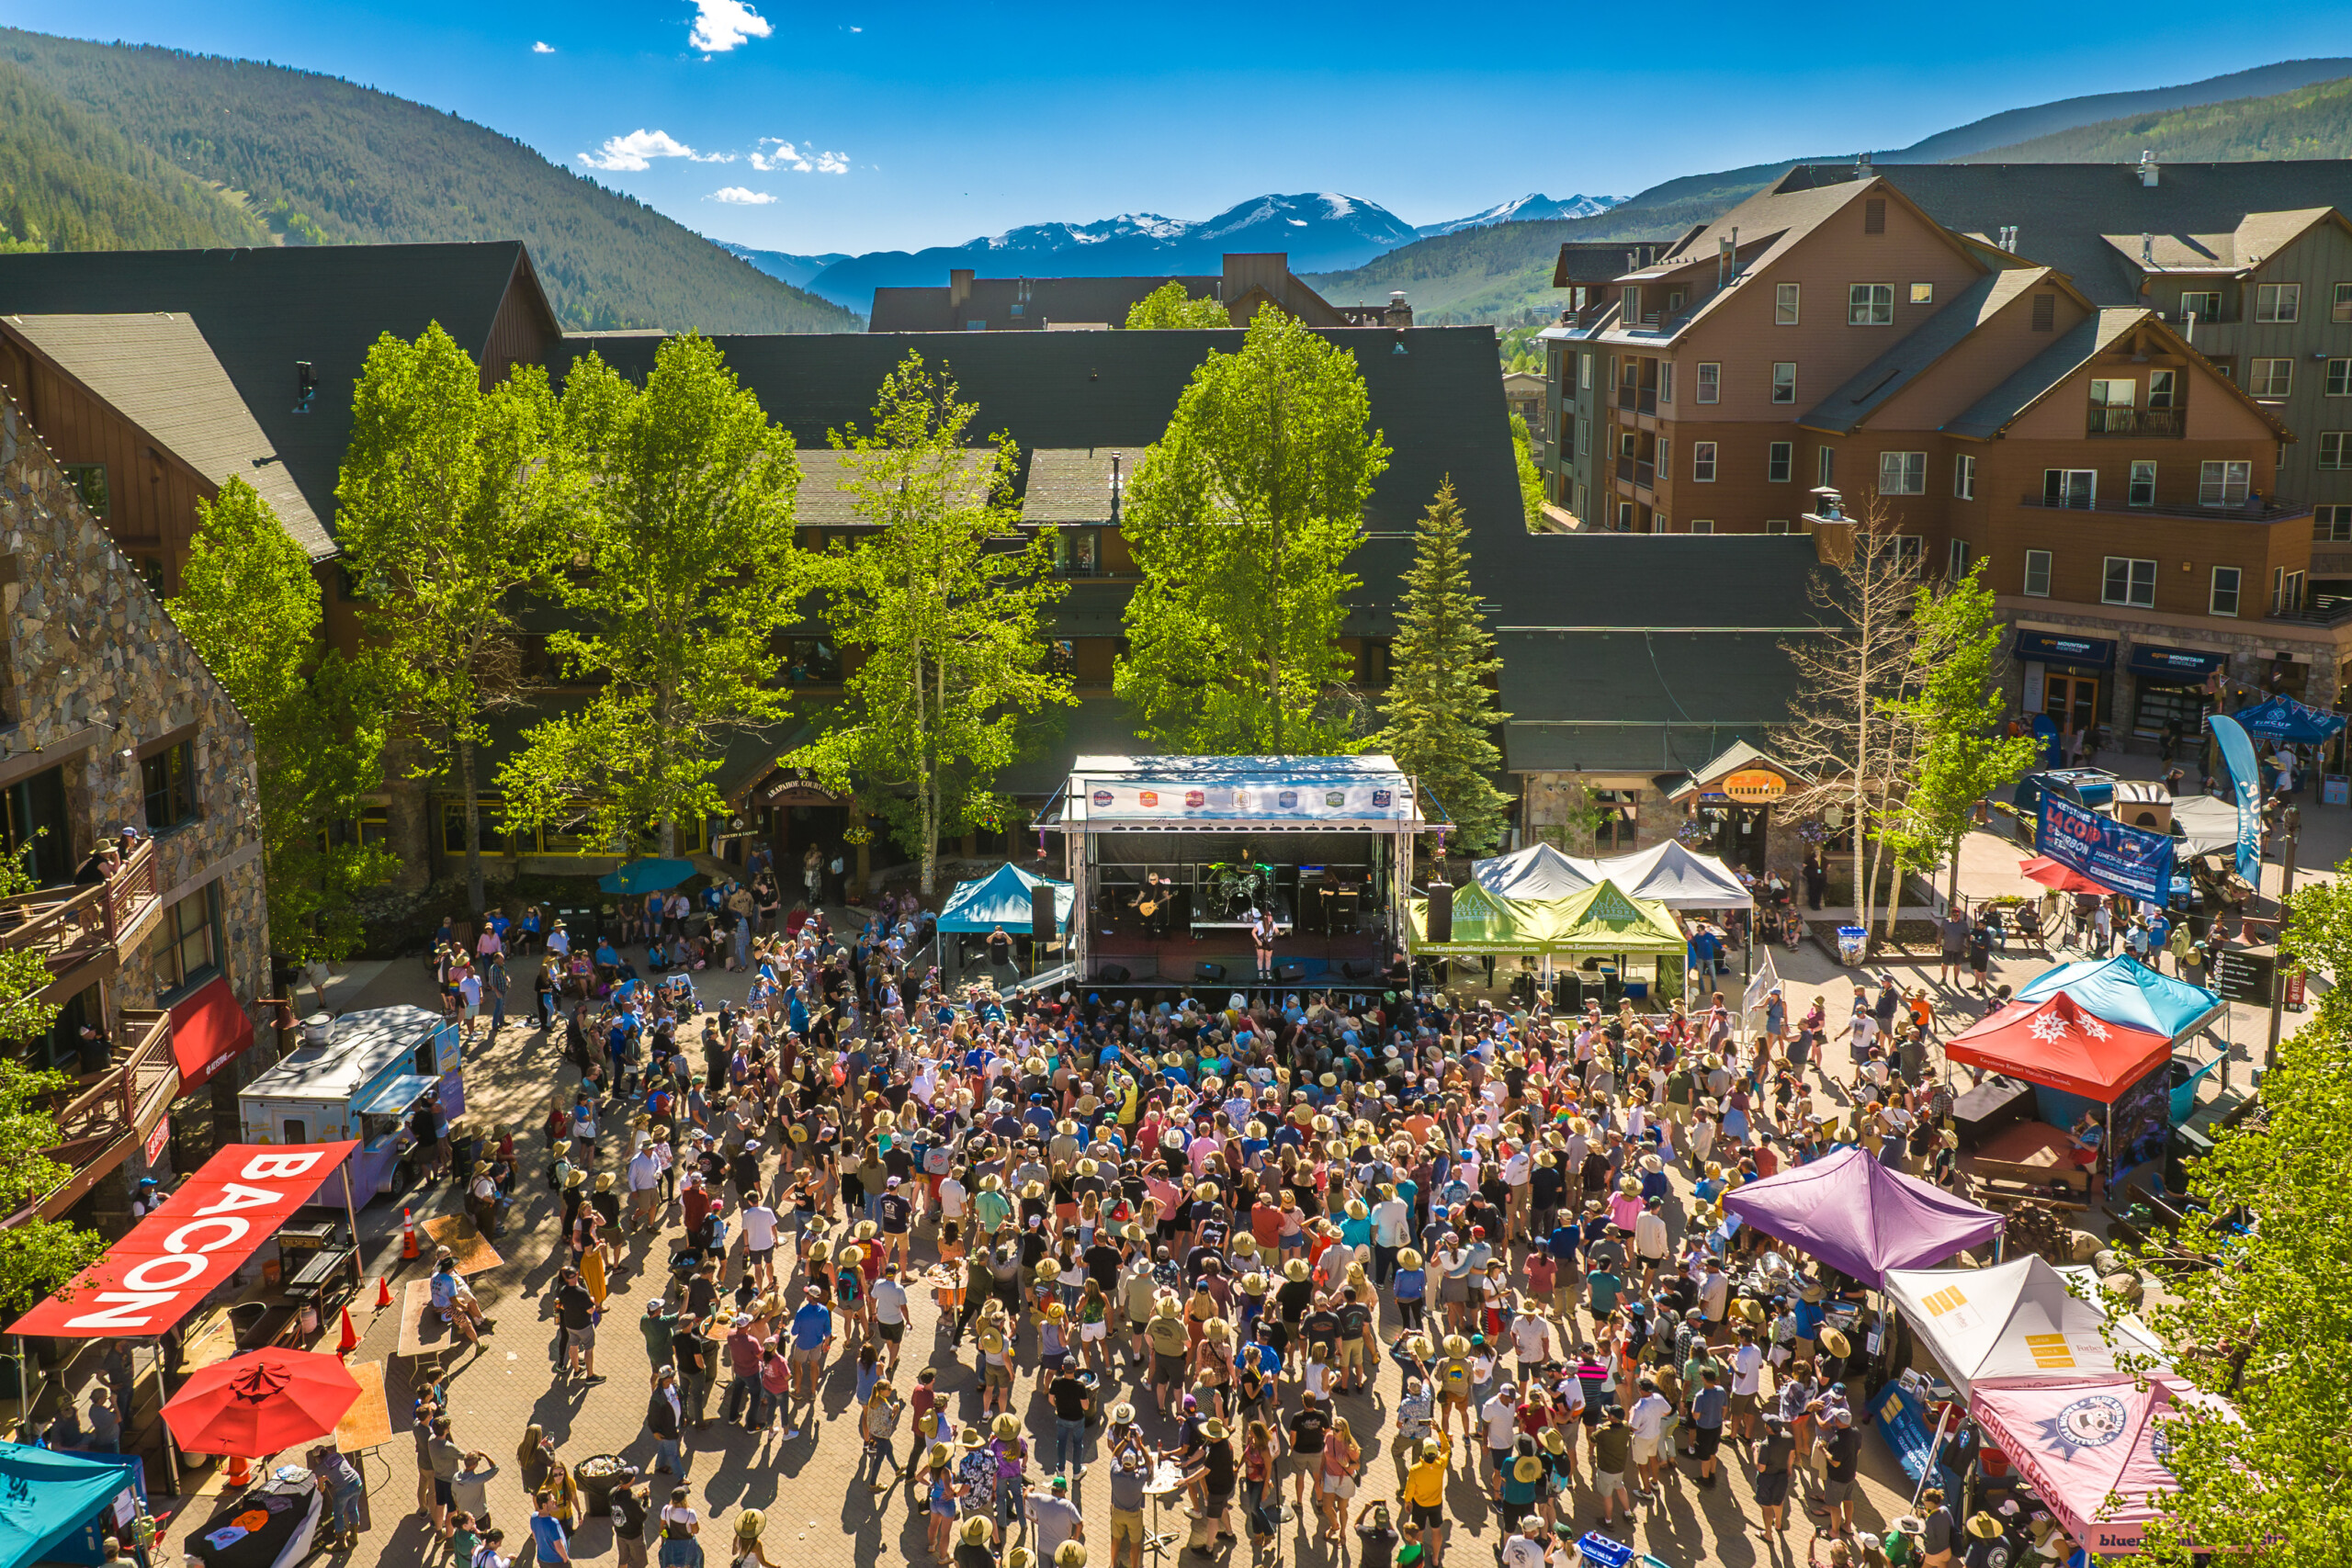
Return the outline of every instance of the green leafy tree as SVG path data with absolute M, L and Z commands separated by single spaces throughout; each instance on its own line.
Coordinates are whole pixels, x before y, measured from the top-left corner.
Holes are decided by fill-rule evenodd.
M 255 737 L 272 951 L 300 962 L 347 957 L 362 934 L 353 901 L 360 891 L 392 875 L 397 859 L 382 848 L 337 840 L 359 813 L 364 795 L 382 784 L 386 697 L 396 686 L 381 655 L 370 649 L 351 660 L 321 647 L 322 595 L 309 559 L 284 530 L 266 500 L 246 480 L 232 476 L 212 502 L 198 502 L 198 522 L 183 577 L 183 592 L 165 606 L 250 725 Z
M 1361 582 L 1346 566 L 1363 538 L 1363 510 L 1391 454 L 1370 423 L 1369 398 L 1355 359 L 1283 312 L 1265 310 L 1253 318 L 1239 353 L 1212 355 L 1195 371 L 1162 438 L 1149 449 L 1127 493 L 1122 527 L 1144 579 L 1125 613 L 1131 651 L 1118 662 L 1114 684 L 1149 741 L 1178 752 L 1335 753 L 1356 748 L 1354 715 L 1344 686 L 1350 663 L 1338 640 L 1348 596 Z
M 1181 282 L 1171 279 L 1131 306 L 1124 326 L 1132 330 L 1230 328 L 1233 324 L 1226 306 L 1214 299 L 1190 296 Z
M 61 1186 L 73 1173 L 47 1154 L 62 1141 L 50 1107 L 74 1089 L 74 1080 L 61 1072 L 35 1070 L 11 1056 L 0 1056 L 0 1213 L 15 1213 Z M 103 1253 L 107 1242 L 96 1233 L 59 1221 L 32 1219 L 0 1231 L 0 1310 L 13 1316 L 60 1287 Z M 0 1041 L 35 1040 L 54 1026 L 60 1009 L 40 998 L 51 978 L 45 958 L 36 950 L 0 951 Z M 30 892 L 36 885 L 19 859 L 0 858 L 0 898 Z
M 1417 528 L 1415 561 L 1408 572 L 1392 654 L 1393 680 L 1381 707 L 1385 727 L 1377 739 L 1455 824 L 1452 848 L 1472 853 L 1497 843 L 1506 821 L 1506 798 L 1491 781 L 1503 761 L 1493 734 L 1504 718 L 1487 683 L 1502 668 L 1469 577 L 1468 528 L 1448 476 Z
M 1531 434 L 1523 416 L 1513 412 L 1510 417 L 1516 469 L 1519 481 L 1524 523 L 1530 531 L 1537 531 L 1543 522 L 1545 501 L 1541 473 L 1533 458 Z
M 793 534 L 799 470 L 789 434 L 775 425 L 708 339 L 690 334 L 664 342 L 642 389 L 592 355 L 571 370 L 561 401 L 563 447 L 582 479 L 566 544 L 580 569 L 555 576 L 552 590 L 583 628 L 552 633 L 548 648 L 575 680 L 594 684 L 595 694 L 581 711 L 550 718 L 526 731 L 525 749 L 500 770 L 508 823 L 517 829 L 587 821 L 598 840 L 630 844 L 651 829 L 664 856 L 675 852 L 677 825 L 724 807 L 714 779 L 723 746 L 736 735 L 763 733 L 784 719 L 789 702 L 777 676 L 776 637 L 798 620 L 806 570 Z
M 1960 841 L 1972 824 L 1975 805 L 2034 767 L 2039 747 L 2031 736 L 2007 737 L 2002 732 L 2006 712 L 2004 641 L 2007 632 L 1991 589 L 1982 580 L 1981 559 L 1962 578 L 1916 588 L 1911 614 L 1910 676 L 1898 706 L 1920 737 L 1898 816 L 1888 830 L 1905 871 L 1924 871 L 1949 860 L 1950 898 L 1956 903 Z
M 2352 973 L 2352 880 L 2311 885 L 2292 895 L 2281 947 L 2290 960 L 2340 983 L 2314 990 L 2314 1006 L 2261 1084 L 2262 1111 L 2219 1134 L 2213 1153 L 2191 1166 L 2186 1224 L 2136 1253 L 2141 1267 L 2160 1273 L 2165 1288 L 2139 1310 L 2176 1353 L 2176 1369 L 2199 1389 L 2234 1403 L 2236 1420 L 2190 1411 L 2168 1424 L 2165 1462 L 2179 1485 L 2138 1560 L 2187 1568 L 2193 1542 L 2218 1561 L 2256 1568 L 2332 1568 L 2352 1558 L 2352 1490 L 2343 1483 L 2346 1434 L 2352 1431 L 2352 1299 L 2343 1286 L 2352 1265 L 2352 988 L 2339 982 Z M 2180 1267 L 2184 1257 L 2216 1260 L 2212 1267 Z
M 826 617 L 838 646 L 860 655 L 822 737 L 783 761 L 809 770 L 837 791 L 854 787 L 919 862 L 922 893 L 934 892 L 940 838 L 975 826 L 1001 826 L 1008 800 L 992 787 L 995 774 L 1019 755 L 1033 716 L 1050 705 L 1074 704 L 1068 675 L 1048 670 L 1038 618 L 1066 590 L 1051 577 L 1052 538 L 1044 529 L 1023 540 L 1012 486 L 1018 454 L 1009 435 L 977 444 L 967 440 L 978 406 L 957 400 L 957 384 L 910 352 L 883 384 L 870 429 L 831 433 L 847 469 L 842 483 L 870 534 L 833 547 L 818 570 Z
M 411 344 L 387 333 L 371 347 L 355 393 L 352 431 L 338 484 L 340 541 L 367 605 L 362 621 L 401 678 L 395 700 L 405 734 L 423 749 L 422 773 L 454 773 L 462 803 L 468 897 L 475 912 L 484 908 L 477 750 L 487 738 L 486 715 L 521 702 L 524 687 L 514 605 L 548 570 L 563 541 L 559 523 L 572 487 L 557 445 L 559 408 L 543 368 L 525 365 L 485 392 L 473 359 L 435 323 Z

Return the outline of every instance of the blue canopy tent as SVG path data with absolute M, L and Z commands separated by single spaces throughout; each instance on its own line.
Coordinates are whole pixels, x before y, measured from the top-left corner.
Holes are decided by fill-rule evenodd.
M 2243 726 L 2249 734 L 2277 742 L 2299 744 L 2319 744 L 2333 739 L 2346 727 L 2347 716 L 2308 706 L 2282 694 L 2229 715 Z
M 689 879 L 696 873 L 692 862 L 679 859 L 650 859 L 634 862 L 599 878 L 598 886 L 605 892 L 621 895 L 641 894 L 670 889 Z
M 68 1551 L 92 1518 L 109 1507 L 129 1483 L 122 1464 L 18 1444 L 0 1444 L 0 1568 L 11 1568 L 54 1560 L 61 1550 Z
M 2174 1040 L 2201 1025 L 2222 1007 L 2219 996 L 2211 990 L 2158 974 L 2126 954 L 2101 961 L 2082 960 L 2054 967 L 2018 989 L 2016 1001 L 2039 1004 L 2062 991 L 2069 993 L 2080 1008 L 2097 1017 L 2160 1033 Z
M 1010 934 L 1027 934 L 1031 919 L 1031 888 L 1041 886 L 1052 888 L 1057 930 L 1068 930 L 1075 894 L 1071 884 L 1041 878 L 1008 863 L 983 878 L 956 885 L 942 910 L 936 928 L 943 933 L 986 933 L 1001 925 Z

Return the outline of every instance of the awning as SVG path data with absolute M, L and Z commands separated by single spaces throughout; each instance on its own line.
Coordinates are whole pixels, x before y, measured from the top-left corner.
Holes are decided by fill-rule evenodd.
M 397 1077 L 388 1082 L 366 1103 L 357 1108 L 361 1114 L 401 1115 L 412 1108 L 419 1098 L 436 1088 L 439 1080 L 429 1076 L 408 1074 Z
M 2012 652 L 2019 660 L 2105 670 L 2113 666 L 2115 648 L 2113 640 L 2019 630 Z
M 227 1280 L 300 1208 L 358 1145 L 347 1142 L 277 1146 L 234 1145 L 220 1150 L 62 1292 L 42 1302 L 8 1327 L 6 1333 L 69 1337 L 150 1337 L 176 1324 Z
M 2217 651 L 2208 652 L 2136 643 L 2131 649 L 2127 669 L 2134 674 L 2190 683 L 2199 682 L 2226 667 L 2228 654 Z
M 172 1045 L 182 1077 L 183 1093 L 199 1087 L 254 1043 L 254 1024 L 234 997 L 225 977 L 215 977 L 170 1010 Z
M 130 1487 L 125 1470 L 112 1456 L 86 1456 L 11 1443 L 0 1444 L 0 1491 L 6 1498 L 0 1506 L 0 1562 L 11 1566 L 54 1561 L 91 1561 L 71 1555 L 76 1535 Z

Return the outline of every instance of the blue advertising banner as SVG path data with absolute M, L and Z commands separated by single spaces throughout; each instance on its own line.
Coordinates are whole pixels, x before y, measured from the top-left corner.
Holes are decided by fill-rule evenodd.
M 2235 718 L 2216 715 L 2208 717 L 2225 770 L 2230 778 L 2238 812 L 2238 839 L 2235 861 L 2238 875 L 2258 887 L 2261 858 L 2260 775 L 2248 733 Z
M 2162 906 L 2168 902 L 2174 866 L 2174 840 L 2168 835 L 2127 826 L 2044 791 L 2036 848 L 2041 855 L 2064 864 L 2113 891 Z
M 2250 735 L 2257 735 L 2275 741 L 2301 744 L 2319 744 L 2332 739 L 2347 726 L 2345 715 L 2311 707 L 2281 694 L 2257 705 L 2244 708 L 2229 716 Z

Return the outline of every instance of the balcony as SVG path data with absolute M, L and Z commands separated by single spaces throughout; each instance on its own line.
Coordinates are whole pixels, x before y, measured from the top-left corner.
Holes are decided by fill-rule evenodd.
M 1657 408 L 1657 392 L 1655 387 L 1641 388 L 1621 385 L 1618 389 L 1617 407 L 1623 410 L 1655 415 Z
M 44 998 L 54 1000 L 70 996 L 91 977 L 84 973 L 88 966 L 101 964 L 109 974 L 121 949 L 136 943 L 159 910 L 153 841 L 142 840 L 111 878 L 102 882 L 48 888 L 0 899 L 0 950 L 39 952 L 44 956 L 52 977 Z
M 2086 434 L 2093 437 L 2126 436 L 2177 437 L 2186 434 L 2186 410 L 2182 408 L 2138 408 L 2127 406 L 2092 405 L 2088 411 Z
M 2237 524 L 2270 524 L 2293 520 L 2310 520 L 2314 511 L 2312 503 L 2257 498 L 2224 505 L 2183 504 L 2178 502 L 2132 505 L 2104 498 L 2092 504 L 2049 500 L 2041 495 L 2029 495 L 2018 502 L 2021 507 L 2055 512 L 2084 512 L 2112 517 L 2161 517 Z
M 62 1140 L 45 1155 L 69 1170 L 68 1179 L 14 1215 L 0 1219 L 0 1229 L 34 1218 L 55 1218 L 73 1206 L 102 1179 L 118 1168 L 153 1129 L 180 1090 L 181 1076 L 171 1046 L 171 1021 L 168 1012 L 126 1010 L 120 1014 L 129 1046 L 118 1046 L 113 1060 L 103 1072 L 83 1077 L 78 1093 L 51 1111 Z

